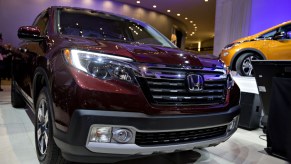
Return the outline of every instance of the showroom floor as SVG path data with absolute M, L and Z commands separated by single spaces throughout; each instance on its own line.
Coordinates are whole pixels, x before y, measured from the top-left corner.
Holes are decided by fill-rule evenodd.
M 233 163 L 256 164 L 254 163 L 269 164 L 287 164 L 287 162 L 281 160 L 265 154 L 263 150 L 267 142 L 259 138 L 259 136 L 264 134 L 260 129 L 252 131 L 242 130 L 244 129 L 238 129 L 236 133 L 226 142 L 214 147 L 192 151 L 160 155 L 144 158 L 128 161 L 120 162 L 120 164 L 132 163 L 145 164 L 152 163 L 167 164 L 171 163 L 175 164 L 204 163 L 214 164 L 218 163 L 224 164 Z M 10 99 L 10 85 L 8 81 L 4 81 L 2 84 L 3 92 L 0 92 L 0 164 L 10 164 L 25 163 L 29 164 L 38 163 L 35 151 L 34 138 L 34 127 L 30 119 L 29 114 L 32 113 L 25 109 L 16 109 L 11 106 Z M 243 83 L 245 81 L 239 80 Z

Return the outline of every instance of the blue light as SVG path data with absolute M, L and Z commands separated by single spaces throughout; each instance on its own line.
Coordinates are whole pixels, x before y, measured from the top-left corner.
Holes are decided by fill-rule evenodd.
M 250 35 L 254 34 L 271 27 L 284 22 L 291 20 L 291 14 L 290 10 L 291 6 L 291 1 L 289 0 L 256 0 L 252 1 L 252 8 L 250 28 Z

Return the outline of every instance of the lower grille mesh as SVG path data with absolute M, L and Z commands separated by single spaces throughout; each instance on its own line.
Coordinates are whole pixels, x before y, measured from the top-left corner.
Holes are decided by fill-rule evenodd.
M 226 133 L 227 126 L 226 125 L 224 126 L 217 127 L 202 129 L 191 130 L 185 131 L 163 132 L 159 132 L 145 133 L 137 132 L 136 134 L 136 138 L 135 142 L 136 144 L 141 146 L 152 145 L 158 145 L 176 143 L 190 142 L 197 141 L 205 139 L 209 139 L 217 137 L 222 136 Z

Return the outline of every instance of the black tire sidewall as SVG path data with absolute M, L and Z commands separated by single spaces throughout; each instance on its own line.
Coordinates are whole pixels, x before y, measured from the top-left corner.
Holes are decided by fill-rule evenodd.
M 250 75 L 246 75 L 242 69 L 242 66 L 243 62 L 247 57 L 254 56 L 257 58 L 259 58 L 259 56 L 254 53 L 244 53 L 242 54 L 241 54 L 237 60 L 235 67 L 236 67 L 236 71 L 242 76 L 248 76 Z
M 40 92 L 40 94 L 39 94 L 35 108 L 35 143 L 37 156 L 40 163 L 47 164 L 52 162 L 53 161 L 52 159 L 53 151 L 57 151 L 53 149 L 58 149 L 55 144 L 53 138 L 53 131 L 51 115 L 52 104 L 51 103 L 49 93 L 47 88 L 45 86 Z M 47 150 L 45 155 L 42 155 L 39 151 L 37 137 L 37 123 L 38 107 L 42 99 L 46 99 L 45 100 L 47 104 L 49 120 L 48 129 L 48 145 Z

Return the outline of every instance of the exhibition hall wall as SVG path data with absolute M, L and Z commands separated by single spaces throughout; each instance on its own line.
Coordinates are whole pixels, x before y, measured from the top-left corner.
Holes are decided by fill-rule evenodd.
M 216 0 L 216 6 L 215 27 L 214 50 L 214 52 L 213 50 L 214 55 L 218 56 L 224 46 L 237 39 L 249 35 L 249 31 L 251 15 L 251 10 L 252 0 Z
M 88 8 L 98 10 L 110 12 L 118 14 L 124 15 L 138 19 L 150 24 L 157 29 L 167 37 L 169 38 L 171 37 L 172 29 L 173 27 L 177 28 L 185 33 L 186 29 L 186 25 L 179 21 L 173 18 L 160 13 L 148 10 L 142 8 L 121 3 L 108 0 L 0 0 L 0 33 L 3 33 L 3 38 L 6 43 L 10 43 L 15 46 L 21 41 L 17 37 L 17 31 L 20 26 L 31 25 L 37 15 L 43 10 L 50 6 L 67 6 Z

